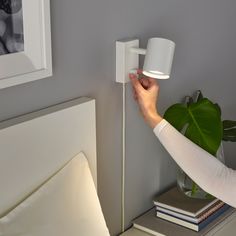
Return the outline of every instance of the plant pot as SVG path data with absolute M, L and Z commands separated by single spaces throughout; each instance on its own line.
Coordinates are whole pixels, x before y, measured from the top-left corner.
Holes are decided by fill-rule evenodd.
M 177 176 L 177 185 L 180 190 L 187 196 L 192 198 L 207 199 L 211 198 L 212 196 L 199 187 L 181 168 L 179 168 Z M 225 163 L 223 147 L 222 142 L 217 152 L 216 157 L 219 160 L 223 163 Z

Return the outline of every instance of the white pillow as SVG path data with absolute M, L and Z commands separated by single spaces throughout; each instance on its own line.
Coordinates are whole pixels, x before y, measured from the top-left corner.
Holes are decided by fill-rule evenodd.
M 93 181 L 87 160 L 81 152 L 63 168 L 30 196 L 2 218 L 0 218 L 0 236 L 84 236 L 109 236 L 109 232 L 106 226 L 97 194 Z

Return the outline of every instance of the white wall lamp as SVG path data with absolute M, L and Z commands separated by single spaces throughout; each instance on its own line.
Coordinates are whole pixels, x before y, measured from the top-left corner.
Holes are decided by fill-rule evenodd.
M 170 77 L 171 70 L 175 48 L 175 43 L 171 40 L 160 38 L 151 38 L 148 42 L 147 49 L 139 48 L 139 39 L 124 41 L 116 41 L 116 82 L 122 83 L 123 87 L 123 106 L 122 129 L 122 192 L 122 200 L 121 205 L 122 219 L 122 223 L 121 227 L 123 233 L 125 229 L 125 183 L 126 155 L 126 85 L 129 81 L 129 73 L 136 73 L 139 66 L 139 55 L 145 55 L 143 70 L 143 74 L 149 77 L 160 79 L 169 79 Z
M 124 41 L 116 41 L 116 82 L 125 83 L 129 82 L 129 73 L 135 69 L 139 68 L 139 55 L 145 55 L 143 70 L 144 75 L 158 79 L 169 79 L 172 65 L 175 48 L 175 43 L 170 40 L 162 38 L 151 38 L 148 42 L 147 49 L 143 49 L 139 48 L 139 39 Z

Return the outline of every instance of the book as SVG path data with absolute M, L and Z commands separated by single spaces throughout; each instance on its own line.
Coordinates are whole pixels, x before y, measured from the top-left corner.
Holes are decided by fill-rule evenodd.
M 170 215 L 187 221 L 197 224 L 199 223 L 205 219 L 216 211 L 224 205 L 225 203 L 221 201 L 220 201 L 216 203 L 211 207 L 202 213 L 198 216 L 197 217 L 193 217 L 183 214 L 176 212 L 160 207 L 157 206 L 156 208 L 157 212 L 157 216 L 158 216 L 158 212 Z
M 175 187 L 164 193 L 158 196 L 154 199 L 154 204 L 157 206 L 179 213 L 187 215 L 192 217 L 196 217 L 208 209 L 217 202 L 219 201 L 219 200 L 215 198 L 211 199 L 201 199 L 191 198 L 185 195 L 185 194 L 178 190 L 178 189 L 175 185 Z
M 204 228 L 201 231 L 197 232 L 192 230 L 170 222 L 156 217 L 156 212 L 155 208 L 153 208 L 147 212 L 143 215 L 137 218 L 133 221 L 133 227 L 137 229 L 141 230 L 152 235 L 159 236 L 174 236 L 172 235 L 179 236 L 205 236 L 210 235 L 210 231 L 214 230 L 217 226 L 217 225 L 222 223 L 223 225 L 223 221 L 227 219 L 227 218 L 231 215 L 236 211 L 232 208 L 230 208 L 214 220 Z
M 226 211 L 231 207 L 225 203 L 223 206 L 204 220 L 202 221 L 198 224 L 187 221 L 170 215 L 164 213 L 158 212 L 156 213 L 157 217 L 171 222 L 182 226 L 193 230 L 198 232 L 199 231 L 201 230 Z

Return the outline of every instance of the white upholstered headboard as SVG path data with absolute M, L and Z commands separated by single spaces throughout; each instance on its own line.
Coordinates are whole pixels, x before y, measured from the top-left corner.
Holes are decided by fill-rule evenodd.
M 79 98 L 25 115 L 5 121 L 0 123 L 0 216 L 4 214 L 25 198 L 63 166 L 77 154 L 82 151 L 86 156 L 88 160 L 95 184 L 97 186 L 96 149 L 96 135 L 95 112 L 95 100 L 88 98 Z

